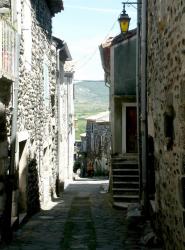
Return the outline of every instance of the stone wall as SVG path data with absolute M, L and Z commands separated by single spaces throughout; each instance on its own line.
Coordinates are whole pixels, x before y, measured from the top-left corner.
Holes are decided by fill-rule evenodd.
M 60 102 L 61 106 L 60 111 L 60 121 L 61 119 L 60 135 L 61 139 L 60 144 L 61 151 L 60 153 L 61 157 L 60 176 L 59 176 L 60 178 L 63 182 L 64 183 L 67 178 L 68 180 L 68 166 L 69 168 L 68 161 L 68 119 L 67 104 L 68 86 L 63 82 L 62 81 L 61 88 L 61 98 Z
M 86 130 L 87 160 L 88 162 L 92 162 L 95 175 L 108 174 L 109 170 L 110 156 L 110 143 L 111 145 L 110 138 L 110 123 L 108 122 L 104 122 L 100 123 L 93 121 L 89 121 L 87 120 Z
M 166 244 L 165 249 L 170 250 L 174 249 L 179 250 L 185 249 L 185 157 L 185 86 L 184 82 L 185 76 L 185 39 L 184 35 L 185 29 L 185 2 L 181 0 L 170 0 L 156 1 L 148 0 L 148 7 L 148 66 L 147 70 L 148 84 L 148 101 L 149 125 L 149 134 L 154 138 L 154 148 L 156 180 L 156 203 L 158 227 Z
M 65 181 L 70 180 L 73 178 L 73 171 L 74 143 L 74 110 L 73 89 L 73 72 L 69 73 L 65 72 L 63 82 L 62 81 L 60 88 L 61 86 L 60 92 L 61 90 L 60 103 L 60 139 L 61 137 L 60 143 L 60 147 L 61 151 L 60 154 L 61 156 L 59 169 L 60 173 L 60 178 L 65 184 Z
M 0 8 L 10 8 L 11 2 L 10 4 L 10 0 L 2 0 L 0 3 Z
M 19 82 L 18 111 L 18 132 L 21 133 L 27 130 L 29 136 L 26 140 L 28 150 L 27 151 L 27 162 L 24 167 L 27 168 L 27 164 L 31 161 L 35 160 L 35 164 L 39 180 L 39 189 L 41 206 L 47 203 L 55 192 L 57 166 L 56 137 L 57 130 L 56 107 L 56 79 L 54 70 L 56 67 L 56 62 L 51 60 L 52 55 L 51 46 L 51 14 L 44 0 L 37 4 L 37 1 L 32 1 L 32 6 L 28 0 L 22 3 L 22 22 L 21 45 L 20 67 Z M 38 13 L 42 13 L 43 21 L 40 21 L 41 17 Z M 32 193 L 32 190 L 28 190 L 28 193 Z M 18 157 L 18 162 L 20 162 L 20 157 Z M 28 186 L 32 189 L 32 184 Z M 31 39 L 27 37 L 31 35 Z M 27 20 L 25 21 L 26 16 L 27 16 Z

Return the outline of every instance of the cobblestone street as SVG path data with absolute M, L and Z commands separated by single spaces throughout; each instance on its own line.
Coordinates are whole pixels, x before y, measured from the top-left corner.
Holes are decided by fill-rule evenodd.
M 65 250 L 70 249 L 85 249 L 110 250 L 117 249 L 132 250 L 147 249 L 140 244 L 141 240 L 141 234 L 143 231 L 143 225 L 136 223 L 131 227 L 129 227 L 126 218 L 126 212 L 114 209 L 111 204 L 109 192 L 107 194 L 108 184 L 108 180 L 81 180 L 79 181 L 75 181 L 69 184 L 60 200 L 55 201 L 48 206 L 48 210 L 42 211 L 34 216 L 14 234 L 14 240 L 11 245 L 2 247 L 5 250 L 57 250 L 61 249 Z

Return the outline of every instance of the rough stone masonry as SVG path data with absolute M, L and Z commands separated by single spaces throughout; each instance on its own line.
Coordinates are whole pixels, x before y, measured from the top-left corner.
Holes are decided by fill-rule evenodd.
M 148 102 L 149 124 L 149 134 L 153 137 L 154 143 L 156 190 L 157 228 L 161 234 L 165 242 L 167 250 L 180 250 L 185 249 L 185 85 L 184 81 L 185 77 L 185 2 L 182 0 L 168 0 L 158 1 L 149 0 L 148 3 L 148 59 L 147 71 L 148 83 Z

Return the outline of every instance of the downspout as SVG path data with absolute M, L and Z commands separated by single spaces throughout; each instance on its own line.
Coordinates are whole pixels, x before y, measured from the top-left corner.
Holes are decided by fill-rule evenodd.
M 16 75 L 14 84 L 13 89 L 13 105 L 12 123 L 11 127 L 10 148 L 10 160 L 9 173 L 7 183 L 8 181 L 7 192 L 7 197 L 5 209 L 5 233 L 4 238 L 5 236 L 5 241 L 10 241 L 12 238 L 11 220 L 12 208 L 12 203 L 13 187 L 14 181 L 16 181 L 14 177 L 15 171 L 15 163 L 16 145 L 17 124 L 18 110 L 18 99 L 19 79 L 19 65 L 20 45 L 20 36 L 17 32 L 16 37 L 16 46 L 15 53 L 16 57 L 15 62 L 15 73 Z
M 69 116 L 69 76 L 65 77 L 67 78 L 67 82 L 66 80 L 67 86 L 67 155 L 68 153 L 67 158 L 67 178 L 69 181 L 69 132 L 70 134 L 69 125 L 69 121 L 70 123 Z
M 141 107 L 140 103 L 141 97 L 141 65 L 140 67 L 141 63 L 141 0 L 138 0 L 137 11 L 137 34 L 136 61 L 136 92 L 137 110 L 137 139 L 138 157 L 139 172 L 140 178 L 139 192 L 140 200 L 141 200 L 142 193 L 141 189 L 142 185 L 142 171 L 141 150 L 141 132 L 140 134 L 141 128 L 140 117 Z
M 144 209 L 146 213 L 148 210 L 148 202 L 147 181 L 147 142 L 148 134 L 147 113 L 147 46 L 146 42 L 147 36 L 147 0 L 142 0 L 142 17 L 141 48 L 141 124 L 142 154 L 141 158 L 142 160 L 142 181 L 143 199 Z
M 58 150 L 57 165 L 57 169 L 56 192 L 57 196 L 59 196 L 60 190 L 59 192 L 60 180 L 59 176 L 60 164 L 61 164 L 60 159 L 61 152 L 60 148 L 61 134 L 61 128 L 60 115 L 61 111 L 60 104 L 61 106 L 60 100 L 61 96 L 60 81 L 60 49 L 56 49 L 56 66 L 57 72 L 56 70 L 57 86 L 57 108 L 58 116 L 57 114 L 58 120 L 58 139 L 57 137 L 58 142 L 57 144 Z

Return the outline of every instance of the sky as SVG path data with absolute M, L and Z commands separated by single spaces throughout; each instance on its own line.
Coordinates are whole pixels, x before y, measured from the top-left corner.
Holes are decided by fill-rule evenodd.
M 65 41 L 67 44 L 75 64 L 76 65 L 74 79 L 77 80 L 104 80 L 104 73 L 101 64 L 100 55 L 98 46 L 107 38 L 111 36 L 117 36 L 120 32 L 119 24 L 117 20 L 119 16 L 122 11 L 123 6 L 120 0 L 63 0 L 64 4 L 64 11 L 56 15 L 53 19 L 53 35 Z M 126 5 L 126 10 L 129 16 L 131 17 L 130 28 L 131 29 L 136 27 L 137 13 L 136 9 L 137 5 L 132 6 L 130 5 Z

